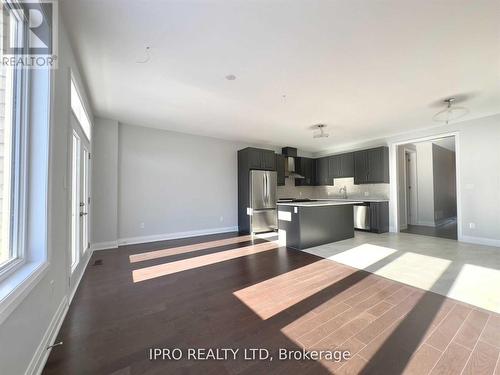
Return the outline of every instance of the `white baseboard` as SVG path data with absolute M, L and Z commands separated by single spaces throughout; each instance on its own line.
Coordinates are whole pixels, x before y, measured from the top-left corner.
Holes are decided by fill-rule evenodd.
M 117 241 L 119 246 L 152 242 L 184 238 L 215 234 L 225 233 L 238 231 L 238 227 L 237 226 L 231 227 L 216 228 L 200 230 L 181 232 L 170 233 L 164 234 L 145 236 L 137 237 L 121 238 Z
M 96 251 L 114 248 L 117 248 L 118 246 L 118 241 L 108 241 L 104 242 L 101 242 L 92 244 L 91 247 L 92 251 Z
M 64 296 L 53 317 L 30 363 L 24 375 L 37 375 L 41 374 L 50 353 L 52 349 L 47 349 L 48 346 L 53 344 L 66 315 L 69 306 L 67 296 Z
M 458 240 L 462 242 L 463 242 L 476 244 L 489 246 L 500 247 L 500 240 L 480 237 L 468 236 L 463 236 Z

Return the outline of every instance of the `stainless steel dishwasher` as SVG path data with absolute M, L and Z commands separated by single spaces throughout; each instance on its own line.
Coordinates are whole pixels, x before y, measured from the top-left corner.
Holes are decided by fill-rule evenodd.
M 367 230 L 371 230 L 370 213 L 370 203 L 360 203 L 354 205 L 354 228 L 357 229 Z

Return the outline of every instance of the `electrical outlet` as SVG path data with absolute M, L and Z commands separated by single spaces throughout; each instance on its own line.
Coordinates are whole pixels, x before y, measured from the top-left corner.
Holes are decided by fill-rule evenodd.
M 469 224 L 469 228 L 471 229 L 475 229 L 476 228 L 476 224 L 474 222 L 470 222 Z
M 144 229 L 145 228 L 145 224 L 146 223 L 142 222 L 140 224 L 140 229 Z
M 224 217 L 222 216 L 220 216 L 219 221 L 222 222 L 224 221 Z
M 367 191 L 365 191 L 364 194 L 364 196 L 368 196 L 371 194 Z

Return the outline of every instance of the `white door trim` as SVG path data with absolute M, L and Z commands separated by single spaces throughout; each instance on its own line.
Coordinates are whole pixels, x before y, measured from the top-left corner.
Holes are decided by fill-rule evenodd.
M 461 163 L 460 134 L 459 130 L 454 132 L 444 133 L 418 138 L 407 139 L 402 141 L 392 142 L 389 144 L 390 156 L 390 174 L 391 178 L 390 189 L 390 210 L 391 232 L 399 232 L 400 222 L 399 213 L 398 190 L 399 192 L 398 173 L 398 164 L 397 162 L 398 156 L 397 152 L 398 146 L 410 143 L 416 143 L 441 138 L 455 136 L 456 172 L 457 209 L 457 236 L 458 241 L 463 241 L 462 218 L 461 180 Z

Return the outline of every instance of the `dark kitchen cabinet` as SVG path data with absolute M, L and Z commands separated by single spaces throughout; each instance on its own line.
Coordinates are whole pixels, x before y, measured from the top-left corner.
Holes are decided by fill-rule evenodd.
M 316 171 L 315 186 L 326 186 L 328 185 L 333 186 L 333 179 L 329 172 L 329 157 L 323 157 L 315 160 Z
M 389 183 L 389 153 L 387 147 L 379 147 L 371 149 L 354 152 L 354 183 L 357 184 L 380 183 Z
M 284 186 L 285 184 L 285 162 L 286 160 L 284 155 L 278 154 L 276 156 L 276 161 L 277 181 L 277 185 L 280 186 Z
M 389 231 L 389 202 L 370 202 L 370 221 L 371 231 L 377 233 L 385 233 Z
M 250 231 L 250 217 L 247 212 L 247 209 L 250 205 L 249 198 L 249 180 L 250 170 L 266 170 L 275 171 L 276 169 L 277 159 L 274 151 L 255 148 L 245 148 L 237 152 L 238 166 L 238 225 L 240 233 L 248 234 Z M 284 175 L 284 167 L 283 169 L 283 177 Z
M 329 173 L 332 178 L 337 178 L 354 177 L 354 153 L 345 153 L 347 154 L 335 155 L 330 157 L 329 162 Z
M 296 172 L 304 177 L 303 179 L 295 179 L 295 186 L 315 186 L 315 163 L 314 159 L 303 157 L 299 157 L 295 159 L 296 165 L 295 164 Z
M 276 169 L 276 157 L 274 151 L 262 149 L 252 148 L 246 148 L 239 151 L 247 160 L 249 170 L 250 169 L 266 170 L 275 171 Z
M 261 150 L 261 161 L 262 169 L 266 170 L 275 171 L 276 169 L 276 159 L 275 155 L 276 155 L 274 151 L 266 150 Z

